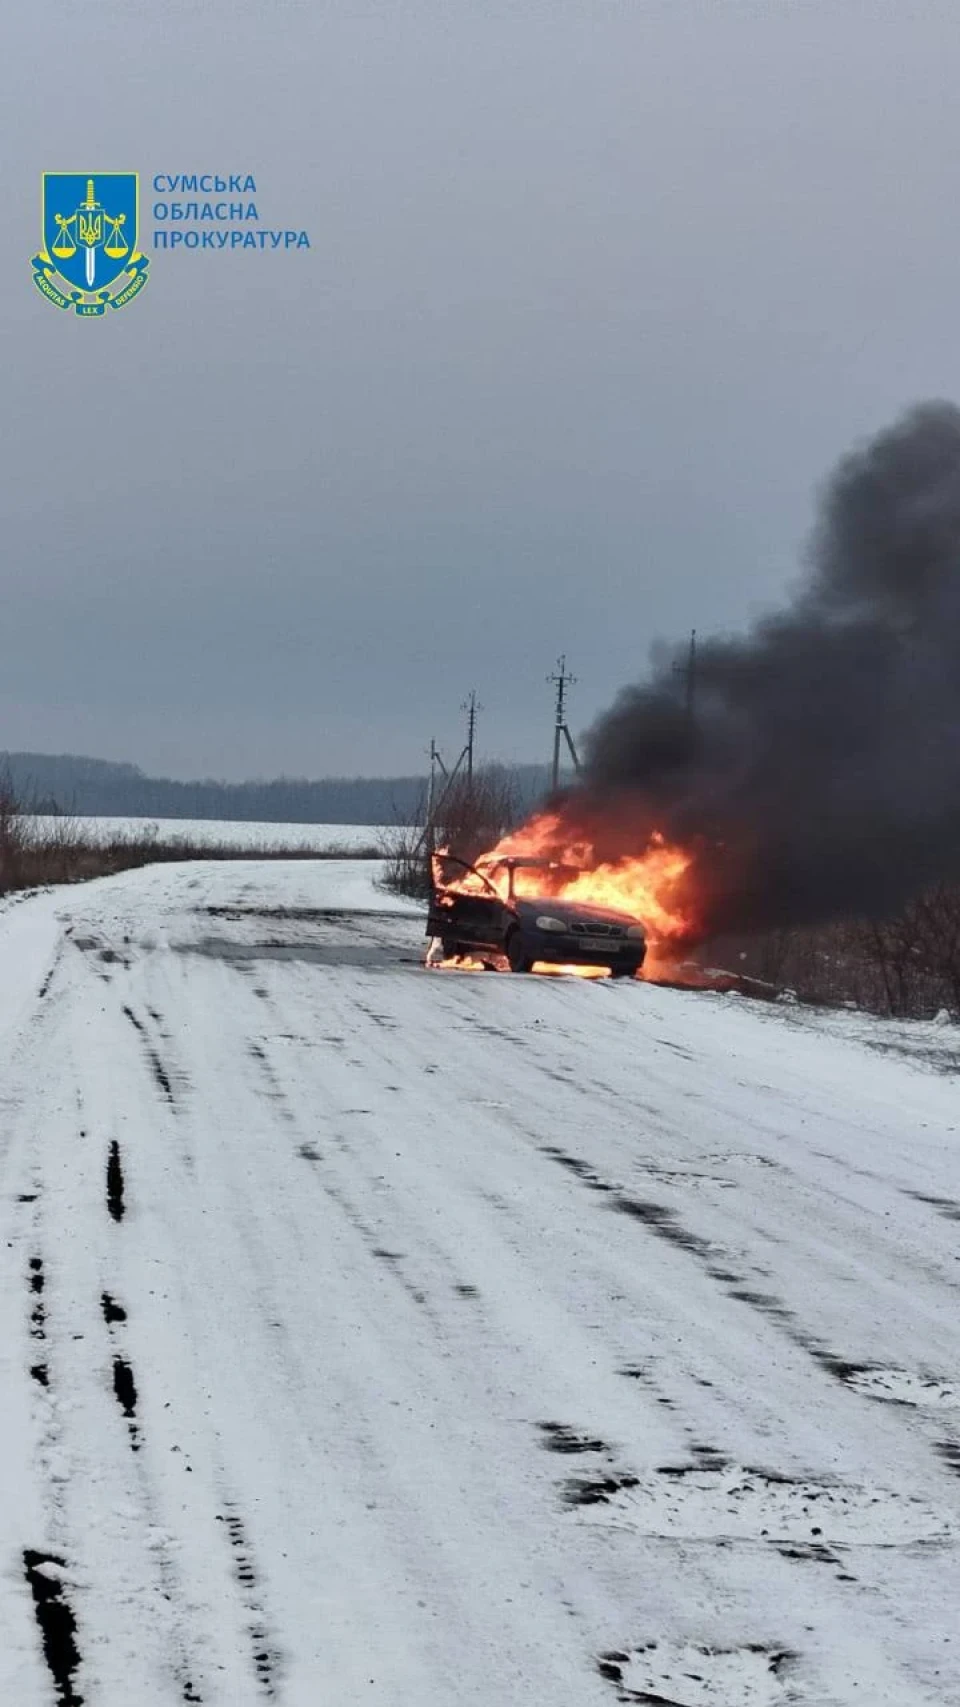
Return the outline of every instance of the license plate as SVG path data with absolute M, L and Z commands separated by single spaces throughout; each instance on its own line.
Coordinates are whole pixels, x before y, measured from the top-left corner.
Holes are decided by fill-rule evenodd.
M 580 939 L 579 945 L 585 952 L 606 954 L 616 951 L 619 945 L 607 938 L 586 936 Z

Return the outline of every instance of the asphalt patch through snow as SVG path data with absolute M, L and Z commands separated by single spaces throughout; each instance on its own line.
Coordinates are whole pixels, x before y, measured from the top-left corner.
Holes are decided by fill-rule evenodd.
M 30 1280 L 30 1290 L 34 1300 L 30 1316 L 30 1336 L 39 1350 L 46 1346 L 46 1312 L 43 1297 L 45 1286 L 45 1277 L 42 1257 L 36 1256 L 29 1260 Z M 49 1376 L 46 1362 L 42 1358 L 30 1367 L 31 1376 L 40 1386 L 49 1387 Z
M 131 1447 L 134 1452 L 139 1452 L 142 1443 L 138 1419 L 138 1394 L 132 1366 L 128 1359 L 115 1350 L 112 1364 L 113 1388 L 115 1397 L 128 1426 Z M 116 1345 L 113 1329 L 127 1322 L 127 1312 L 108 1291 L 104 1291 L 101 1296 L 101 1311 L 112 1340 Z
M 605 1476 L 569 1478 L 563 1490 L 564 1503 L 574 1508 L 610 1504 L 618 1493 L 631 1490 L 639 1486 L 640 1478 L 628 1473 L 610 1473 Z
M 115 1355 L 113 1361 L 113 1385 L 115 1396 L 128 1424 L 132 1450 L 136 1452 L 140 1451 L 140 1440 L 137 1422 L 137 1410 L 138 1396 L 132 1368 L 129 1362 L 120 1355 Z
M 537 1424 L 543 1438 L 541 1444 L 549 1451 L 563 1455 L 574 1455 L 600 1453 L 609 1453 L 612 1449 L 598 1437 L 578 1432 L 568 1425 L 548 1421 Z
M 76 1621 L 63 1585 L 64 1561 L 55 1556 L 27 1549 L 23 1554 L 24 1572 L 33 1597 L 36 1620 L 40 1630 L 46 1662 L 50 1672 L 60 1707 L 82 1707 L 85 1698 L 75 1691 L 73 1679 L 81 1660 L 76 1641 Z
M 114 1221 L 118 1223 L 123 1220 L 125 1212 L 124 1194 L 125 1184 L 118 1140 L 113 1140 L 110 1145 L 106 1173 L 106 1186 L 107 1208 Z

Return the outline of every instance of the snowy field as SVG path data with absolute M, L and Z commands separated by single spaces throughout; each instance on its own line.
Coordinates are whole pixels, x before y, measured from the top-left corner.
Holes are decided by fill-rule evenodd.
M 93 817 L 69 822 L 93 841 L 139 840 L 147 836 L 164 843 L 182 843 L 193 847 L 230 845 L 248 849 L 334 849 L 346 852 L 373 847 L 379 848 L 395 832 L 395 827 L 356 825 L 342 825 L 114 817 Z M 56 826 L 57 821 L 37 814 L 32 820 L 41 834 Z
M 420 915 L 375 890 L 376 866 L 348 862 L 150 868 L 0 908 L 0 1352 L 2 1368 L 0 1702 L 17 1707 L 261 1707 L 614 1707 L 618 1701 L 677 1707 L 940 1707 L 960 1701 L 960 1124 L 955 1028 L 901 1026 L 643 986 L 422 971 Z

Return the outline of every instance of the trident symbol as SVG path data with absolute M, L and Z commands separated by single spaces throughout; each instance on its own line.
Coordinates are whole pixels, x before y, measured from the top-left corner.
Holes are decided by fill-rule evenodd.
M 94 196 L 94 181 L 91 177 L 87 182 L 86 199 L 69 218 L 57 213 L 55 218 L 58 229 L 58 239 L 53 248 L 54 254 L 61 258 L 68 258 L 76 253 L 77 241 L 85 247 L 85 274 L 87 290 L 94 288 L 96 265 L 96 250 L 102 245 L 106 254 L 113 259 L 120 259 L 130 251 L 122 230 L 127 215 L 121 214 L 115 218 L 109 215 Z M 72 227 L 76 227 L 76 240 L 73 233 Z

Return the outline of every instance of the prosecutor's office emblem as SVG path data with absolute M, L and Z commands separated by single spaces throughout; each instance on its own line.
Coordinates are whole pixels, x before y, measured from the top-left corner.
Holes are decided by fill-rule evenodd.
M 139 182 L 137 173 L 103 173 L 95 174 L 43 173 L 42 248 L 33 258 L 34 282 L 45 297 L 60 309 L 74 308 L 81 316 L 102 316 L 107 308 L 122 308 L 142 290 L 147 281 L 148 258 L 138 251 Z

